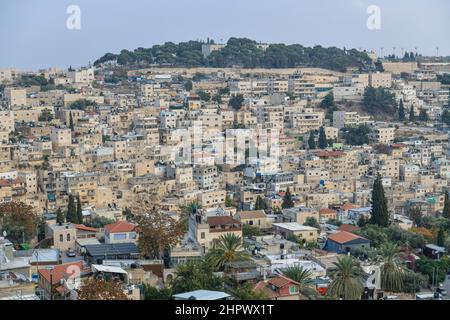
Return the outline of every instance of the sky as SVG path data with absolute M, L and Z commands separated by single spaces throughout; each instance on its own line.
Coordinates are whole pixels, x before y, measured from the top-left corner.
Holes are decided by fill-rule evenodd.
M 0 67 L 15 67 L 21 70 L 34 70 L 54 66 L 66 68 L 70 66 L 79 67 L 94 61 L 107 52 L 117 53 L 122 49 L 132 50 L 138 47 L 148 47 L 168 41 L 175 42 L 211 38 L 217 42 L 226 41 L 230 37 L 246 37 L 259 41 L 273 43 L 299 43 L 307 46 L 320 45 L 373 50 L 380 55 L 382 46 L 384 54 L 392 54 L 394 45 L 398 56 L 402 50 L 415 51 L 416 46 L 423 55 L 435 55 L 439 46 L 439 55 L 450 55 L 450 1 L 444 0 L 231 0 L 0 0 Z M 69 5 L 80 6 L 80 30 L 71 30 L 67 28 L 66 22 L 70 15 L 66 12 Z M 377 5 L 380 10 L 380 29 L 370 30 L 366 23 L 371 15 L 366 9 L 371 5 Z

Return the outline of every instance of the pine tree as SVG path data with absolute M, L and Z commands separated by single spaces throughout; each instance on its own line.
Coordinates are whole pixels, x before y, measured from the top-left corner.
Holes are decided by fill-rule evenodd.
M 310 135 L 308 141 L 308 145 L 309 149 L 316 149 L 316 145 L 314 137 L 314 134 L 312 130 L 310 133 Z
M 409 115 L 409 120 L 410 122 L 414 122 L 415 120 L 415 115 L 413 106 L 411 104 Z
M 403 121 L 405 118 L 405 113 L 403 101 L 401 98 L 399 105 L 398 114 L 399 120 Z
M 328 144 L 328 143 L 325 131 L 323 127 L 324 126 L 321 126 L 319 132 L 319 142 L 318 140 L 319 147 L 320 149 L 324 149 L 327 148 Z
M 288 187 L 283 198 L 282 207 L 283 209 L 290 208 L 294 207 L 294 204 L 291 193 L 290 192 L 289 187 Z
M 67 222 L 76 223 L 78 223 L 78 218 L 77 216 L 75 203 L 73 195 L 70 194 L 69 197 L 67 210 L 66 219 Z
M 81 201 L 79 195 L 77 197 L 77 204 L 76 211 L 78 223 L 81 224 L 83 223 L 83 219 L 82 210 Z
M 69 115 L 69 124 L 71 131 L 74 131 L 74 125 L 72 113 L 70 110 Z
M 437 235 L 437 239 L 436 244 L 439 246 L 443 247 L 445 242 L 445 236 L 444 229 L 441 227 L 440 227 Z
M 56 213 L 56 220 L 57 224 L 63 224 L 65 222 L 65 218 L 63 213 L 61 209 L 59 207 Z
M 450 218 L 450 203 L 449 194 L 447 190 L 445 193 L 445 195 L 444 206 L 442 215 L 446 218 Z
M 377 173 L 377 176 L 374 182 L 373 187 L 371 204 L 372 202 L 372 211 L 370 221 L 371 224 L 375 224 L 383 227 L 387 227 L 389 223 L 389 215 L 387 205 L 387 201 L 385 196 L 384 189 L 382 183 L 381 175 Z

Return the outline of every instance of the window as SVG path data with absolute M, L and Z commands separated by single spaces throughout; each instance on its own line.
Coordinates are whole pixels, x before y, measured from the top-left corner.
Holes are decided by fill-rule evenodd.
M 293 285 L 291 286 L 289 286 L 289 292 L 290 294 L 294 294 L 298 293 L 297 286 Z
M 116 240 L 122 240 L 126 239 L 126 233 L 115 233 L 117 234 L 113 234 L 113 239 Z
M 205 232 L 201 232 L 201 239 L 205 239 Z
M 69 242 L 71 237 L 70 238 L 70 234 L 66 234 L 68 235 L 66 237 L 68 242 Z
M 63 239 L 63 235 L 61 234 L 60 233 L 59 240 L 61 242 L 65 241 Z

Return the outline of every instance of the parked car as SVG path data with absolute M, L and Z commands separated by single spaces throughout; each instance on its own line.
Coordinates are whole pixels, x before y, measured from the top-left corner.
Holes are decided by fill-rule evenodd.
M 69 257 L 76 257 L 76 252 L 72 249 L 68 249 L 66 253 L 66 256 Z

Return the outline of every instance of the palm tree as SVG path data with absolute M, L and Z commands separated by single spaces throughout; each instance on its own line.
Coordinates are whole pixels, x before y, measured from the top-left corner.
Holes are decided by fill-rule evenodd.
M 301 294 L 309 299 L 313 299 L 317 297 L 317 293 L 314 286 L 313 274 L 311 270 L 306 269 L 298 265 L 289 267 L 282 271 L 283 275 L 295 281 L 300 284 L 299 291 Z
M 338 261 L 333 263 L 335 265 L 330 270 L 330 276 L 332 279 L 329 289 L 329 293 L 334 299 L 355 300 L 360 299 L 364 289 L 362 279 L 363 271 L 358 261 L 354 260 L 351 256 L 344 256 L 343 258 L 339 258 Z
M 386 290 L 390 291 L 397 292 L 401 291 L 404 287 L 405 275 L 405 271 L 400 259 L 399 255 L 399 251 L 397 245 L 393 243 L 385 243 L 380 249 L 381 257 L 382 261 L 381 274 L 381 287 Z
M 181 220 L 184 226 L 185 226 L 186 230 L 188 229 L 189 221 L 189 217 L 197 212 L 197 210 L 201 208 L 201 206 L 198 202 L 194 201 L 180 207 L 182 214 L 180 218 L 180 222 Z
M 211 265 L 216 270 L 223 270 L 226 264 L 231 262 L 238 261 L 249 260 L 249 255 L 245 251 L 239 250 L 242 249 L 242 238 L 232 233 L 227 233 L 221 236 L 207 255 L 206 259 Z

